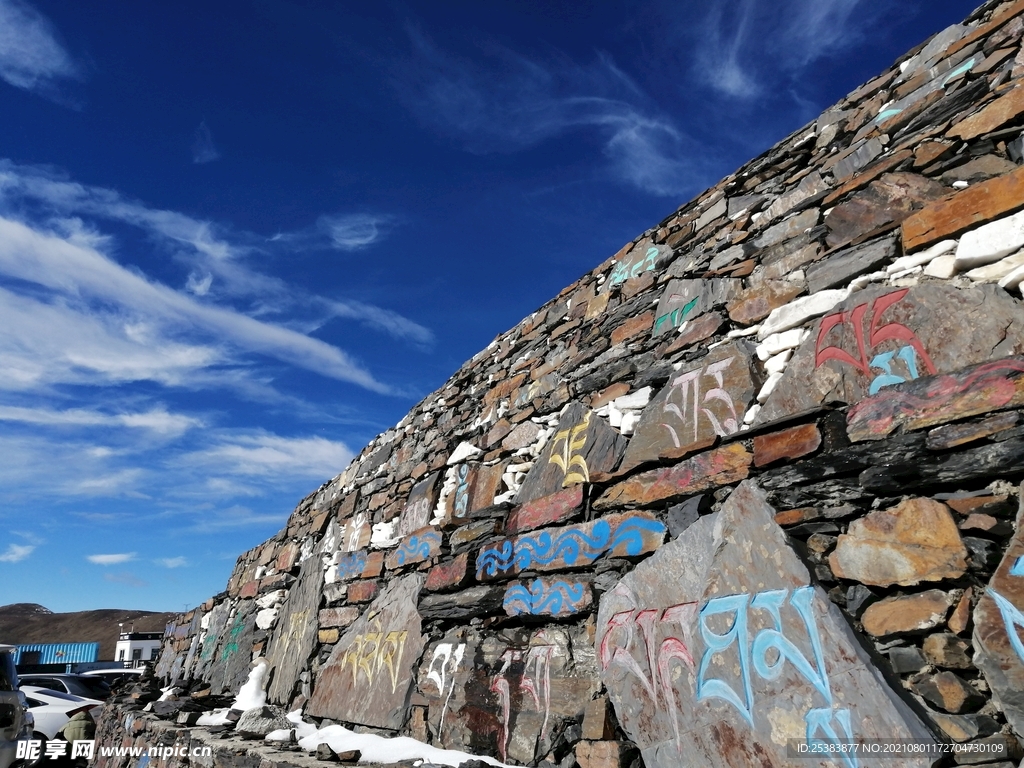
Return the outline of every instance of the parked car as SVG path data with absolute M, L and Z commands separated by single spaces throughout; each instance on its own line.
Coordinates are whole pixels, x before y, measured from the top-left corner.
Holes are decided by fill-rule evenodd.
M 23 693 L 18 690 L 19 682 L 14 663 L 15 647 L 10 645 L 0 645 L 0 768 L 8 768 L 17 758 L 17 741 L 30 737 L 26 730 L 27 712 L 26 703 Z
M 102 701 L 110 696 L 110 685 L 101 678 L 75 674 L 60 674 L 32 673 L 20 675 L 21 684 L 45 688 L 73 695 Z
M 105 680 L 112 688 L 117 685 L 127 680 L 136 681 L 142 676 L 144 670 L 139 668 L 111 668 L 109 669 L 102 669 L 92 670 L 81 673 L 83 676 L 92 677 L 96 677 Z
M 23 685 L 21 689 L 24 694 L 29 710 L 35 721 L 33 738 L 43 740 L 53 740 L 59 730 L 78 712 L 89 712 L 94 720 L 98 718 L 103 705 L 102 701 L 77 696 L 32 685 Z

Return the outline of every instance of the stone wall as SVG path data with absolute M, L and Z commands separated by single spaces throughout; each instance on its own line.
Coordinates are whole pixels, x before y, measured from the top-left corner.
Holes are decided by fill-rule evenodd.
M 787 754 L 788 740 L 992 743 L 998 750 L 956 758 L 976 762 L 1017 760 L 1024 723 L 1024 535 L 1018 510 L 1024 467 L 1024 315 L 1020 289 L 1024 276 L 1024 1 L 990 3 L 900 59 L 893 67 L 627 245 L 480 352 L 395 426 L 371 442 L 347 469 L 301 502 L 279 535 L 239 557 L 226 591 L 171 624 L 157 671 L 162 678 L 208 680 L 216 693 L 236 691 L 256 656 L 271 664 L 270 701 L 321 718 L 525 764 L 629 765 L 638 750 L 646 766 L 832 764 Z M 864 754 L 835 764 L 893 765 Z M 899 765 L 931 765 L 932 758 L 908 753 Z

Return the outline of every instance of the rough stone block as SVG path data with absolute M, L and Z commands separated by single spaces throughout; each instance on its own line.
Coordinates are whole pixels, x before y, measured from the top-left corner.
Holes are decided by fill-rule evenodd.
M 318 616 L 318 624 L 321 629 L 336 628 L 343 628 L 348 626 L 354 622 L 358 617 L 360 613 L 359 609 L 353 606 L 320 609 Z
M 937 581 L 961 576 L 966 570 L 966 549 L 949 508 L 939 502 L 924 498 L 912 498 L 890 509 L 878 510 L 850 524 L 847 534 L 840 535 L 836 549 L 829 557 L 829 563 L 836 576 L 878 586 L 915 585 L 923 581 Z
M 625 768 L 624 759 L 628 752 L 629 745 L 618 741 L 584 741 L 577 742 L 575 749 L 576 760 L 580 768 Z
M 456 588 L 462 585 L 466 579 L 468 558 L 468 553 L 464 552 L 451 560 L 432 567 L 428 573 L 424 587 L 425 591 L 439 591 Z
M 507 587 L 503 600 L 503 608 L 508 616 L 546 616 L 561 617 L 576 614 L 587 610 L 593 602 L 593 592 L 589 582 L 570 578 L 547 577 L 534 579 L 528 582 L 513 582 Z
M 861 619 L 865 631 L 876 637 L 886 637 L 892 635 L 931 629 L 941 624 L 945 618 L 952 601 L 949 594 L 940 590 L 929 590 L 918 594 L 888 598 L 873 604 L 866 609 Z
M 404 537 L 395 550 L 388 555 L 385 561 L 385 567 L 390 570 L 426 561 L 437 555 L 440 551 L 442 540 L 442 534 L 437 528 L 427 527 L 410 533 Z
M 361 580 L 349 584 L 347 598 L 350 603 L 361 603 L 368 602 L 374 599 L 379 591 L 380 587 L 380 583 L 376 580 Z
M 987 133 L 989 133 L 1024 113 L 1024 87 L 1018 86 L 988 104 L 980 111 L 958 122 L 948 131 L 947 136 L 967 141 Z
M 580 484 L 558 491 L 553 494 L 531 501 L 514 508 L 509 515 L 505 528 L 507 533 L 514 534 L 566 521 L 575 515 L 582 507 L 586 485 Z

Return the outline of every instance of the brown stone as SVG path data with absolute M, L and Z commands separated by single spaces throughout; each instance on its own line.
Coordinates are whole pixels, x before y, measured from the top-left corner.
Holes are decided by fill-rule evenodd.
M 459 547 L 467 543 L 491 534 L 497 530 L 497 521 L 493 519 L 486 519 L 462 525 L 452 531 L 449 535 L 450 546 L 454 549 Z
M 964 592 L 948 621 L 948 626 L 951 631 L 957 635 L 961 634 L 967 629 L 970 619 L 971 603 L 973 592 L 972 588 L 968 587 Z
M 834 248 L 854 240 L 887 224 L 900 222 L 926 204 L 943 196 L 947 190 L 938 182 L 916 174 L 896 172 L 884 175 L 865 189 L 834 208 L 825 221 L 830 230 L 826 243 Z
M 922 649 L 925 658 L 930 664 L 940 667 L 951 669 L 969 669 L 973 666 L 967 654 L 970 646 L 966 641 L 951 633 L 937 633 L 925 638 Z
M 317 635 L 317 639 L 320 644 L 333 644 L 337 642 L 340 636 L 339 629 L 335 628 L 328 629 L 319 629 Z
M 867 185 L 879 177 L 895 168 L 911 156 L 911 150 L 904 149 L 880 160 L 867 168 L 862 172 L 851 179 L 825 197 L 821 203 L 822 207 L 828 207 L 846 195 Z
M 611 341 L 613 345 L 619 344 L 639 336 L 647 331 L 653 326 L 655 317 L 653 312 L 649 311 L 640 315 L 630 318 L 615 328 L 612 332 L 611 337 Z
M 573 517 L 582 507 L 586 485 L 580 484 L 529 502 L 514 508 L 509 515 L 505 528 L 507 533 L 514 534 L 566 521 Z
M 259 592 L 259 580 L 253 579 L 243 584 L 238 595 L 240 599 L 247 599 L 255 597 Z
M 401 513 L 396 531 L 397 536 L 404 536 L 427 526 L 437 501 L 437 487 L 440 474 L 436 472 L 431 474 L 414 486 Z
M 275 562 L 275 569 L 282 572 L 290 572 L 296 565 L 300 552 L 299 545 L 295 542 L 289 542 L 280 552 Z
M 956 146 L 954 143 L 935 140 L 920 143 L 914 150 L 914 168 L 920 168 L 925 167 L 950 151 Z
M 318 615 L 318 625 L 322 629 L 347 627 L 357 619 L 360 613 L 358 608 L 351 606 L 344 607 L 321 609 Z
M 1024 87 L 1018 86 L 988 104 L 978 112 L 957 123 L 947 132 L 947 136 L 967 141 L 992 131 L 998 128 L 1024 113 Z
M 776 523 L 782 526 L 789 526 L 817 519 L 821 516 L 819 510 L 814 507 L 806 507 L 782 511 L 776 514 L 775 519 Z
M 374 599 L 379 591 L 380 585 L 377 580 L 361 580 L 350 583 L 348 587 L 347 596 L 348 602 L 353 603 L 364 603 Z
M 930 376 L 904 383 L 897 388 L 885 389 L 863 400 L 847 412 L 848 436 L 853 442 L 884 438 L 900 427 L 907 431 L 920 429 L 983 414 L 998 409 L 1024 405 L 1024 357 L 1016 356 L 986 362 L 944 375 Z M 956 424 L 929 434 L 930 445 L 938 449 L 952 447 L 975 438 L 971 436 L 986 430 L 984 425 Z M 1011 416 L 1003 415 L 987 426 L 997 426 L 1010 418 L 1017 419 L 1015 414 Z
M 927 701 L 947 712 L 955 714 L 974 711 L 982 705 L 986 699 L 970 684 L 952 672 L 944 671 L 911 684 L 913 689 Z
M 640 473 L 609 488 L 594 504 L 594 509 L 603 510 L 626 506 L 639 506 L 688 495 L 719 486 L 737 482 L 747 477 L 752 457 L 742 444 L 737 443 L 700 454 L 667 468 Z
M 926 446 L 932 450 L 944 450 L 961 445 L 973 442 L 995 434 L 1016 425 L 1019 419 L 1017 412 L 1008 412 L 970 423 L 940 426 L 930 431 L 926 437 Z M 1024 379 L 1022 381 L 1022 392 L 1024 392 Z
M 613 384 L 591 397 L 588 403 L 591 408 L 599 408 L 609 402 L 621 396 L 629 393 L 630 389 L 630 384 L 623 382 Z
M 772 433 L 755 436 L 753 443 L 754 455 L 753 462 L 755 466 L 762 467 L 783 459 L 794 459 L 812 453 L 821 445 L 821 435 L 816 424 L 812 423 Z
M 589 741 L 601 741 L 613 738 L 615 730 L 615 722 L 608 697 L 603 695 L 590 702 L 584 711 L 582 727 L 582 738 Z
M 619 471 L 625 472 L 641 464 L 666 458 L 678 458 L 713 445 L 719 438 L 735 434 L 743 423 L 743 416 L 762 384 L 756 371 L 752 344 L 740 340 L 717 348 L 705 357 L 672 373 L 666 385 L 646 406 L 631 438 Z
M 713 336 L 725 322 L 725 316 L 718 312 L 711 312 L 687 323 L 677 335 L 665 345 L 659 348 L 658 357 L 670 356 L 682 349 L 705 340 Z
M 1015 211 L 1024 206 L 1024 167 L 1013 172 L 967 188 L 944 199 L 931 204 L 904 220 L 902 226 L 904 253 L 910 253 L 949 237 L 957 235 L 979 223 L 983 223 Z
M 930 629 L 939 625 L 943 622 L 951 604 L 950 594 L 934 589 L 913 595 L 888 598 L 872 604 L 864 611 L 861 620 L 865 631 L 876 637 L 885 637 L 891 635 Z
M 450 561 L 432 567 L 427 575 L 424 589 L 428 591 L 439 591 L 454 588 L 462 585 L 466 580 L 468 557 L 468 553 L 462 553 Z
M 427 561 L 440 553 L 443 537 L 441 532 L 437 527 L 429 526 L 409 533 L 387 557 L 385 561 L 385 568 L 392 570 Z
M 508 616 L 543 616 L 566 617 L 583 612 L 590 608 L 593 603 L 593 589 L 589 581 L 582 581 L 563 576 L 540 577 L 527 581 L 518 581 L 508 584 L 501 605 Z
M 878 586 L 907 585 L 958 577 L 965 572 L 967 552 L 949 508 L 939 502 L 925 498 L 911 498 L 892 508 L 876 511 L 851 523 L 847 533 L 840 536 L 836 550 L 829 557 L 830 567 L 836 576 Z
M 767 280 L 744 291 L 727 307 L 730 319 L 743 325 L 750 325 L 766 318 L 773 310 L 790 302 L 804 292 L 805 288 L 801 283 L 782 280 Z
M 629 745 L 623 742 L 615 741 L 579 741 L 575 746 L 576 761 L 580 768 L 623 768 L 624 760 L 629 750 Z
M 967 515 L 976 512 L 994 513 L 989 510 L 1005 505 L 1009 498 L 1006 494 L 997 496 L 971 496 L 963 498 L 954 498 L 945 500 L 946 504 L 962 515 Z

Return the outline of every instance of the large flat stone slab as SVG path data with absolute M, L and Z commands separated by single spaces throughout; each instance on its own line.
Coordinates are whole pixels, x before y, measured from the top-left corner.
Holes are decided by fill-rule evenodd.
M 625 471 L 646 462 L 666 458 L 678 458 L 711 445 L 721 437 L 732 435 L 739 431 L 746 410 L 753 400 L 762 383 L 755 369 L 753 345 L 748 342 L 736 342 L 717 348 L 697 363 L 686 365 L 672 375 L 666 385 L 646 406 L 630 440 L 620 470 Z
M 256 609 L 254 600 L 240 600 L 236 605 L 234 614 L 230 619 L 218 645 L 215 661 L 210 665 L 210 680 L 212 693 L 236 693 L 247 678 L 251 667 L 253 647 L 257 630 L 255 624 Z
M 394 730 L 400 729 L 406 721 L 408 698 L 414 671 L 423 650 L 423 641 L 417 602 L 424 578 L 421 574 L 411 574 L 392 582 L 338 641 L 328 661 L 316 681 L 307 710 L 314 717 L 325 717 L 344 722 Z
M 435 505 L 437 501 L 439 472 L 435 472 L 429 475 L 414 486 L 399 518 L 396 534 L 402 537 L 427 526 L 432 516 Z
M 572 402 L 563 411 L 555 432 L 527 475 L 515 500 L 517 505 L 552 494 L 564 488 L 589 481 L 592 473 L 609 472 L 618 464 L 628 441 L 600 417 L 580 402 Z
M 1016 530 L 995 573 L 979 600 L 974 613 L 974 663 L 982 672 L 1007 720 L 1017 733 L 1024 733 L 1024 506 L 1017 513 Z
M 286 705 L 290 702 L 298 677 L 313 651 L 317 635 L 317 618 L 321 595 L 323 568 L 319 557 L 311 557 L 303 562 L 298 579 L 289 591 L 287 599 L 282 608 L 272 635 L 267 657 L 274 673 L 268 691 L 268 697 L 271 702 Z
M 668 282 L 661 296 L 656 310 L 652 334 L 655 338 L 670 332 L 684 323 L 693 320 L 718 306 L 730 302 L 741 290 L 741 280 L 729 278 L 711 278 L 709 279 L 675 279 Z
M 719 513 L 701 518 L 624 578 L 603 597 L 599 611 L 596 640 L 602 675 L 623 730 L 640 747 L 647 768 L 676 768 L 680 766 L 820 766 L 845 764 L 787 755 L 789 740 L 846 743 L 850 741 L 908 739 L 932 742 L 934 737 L 884 679 L 855 637 L 848 623 L 821 588 L 812 585 L 808 571 L 791 549 L 762 491 L 752 482 L 744 482 L 734 491 Z M 856 766 L 886 766 L 892 763 L 860 756 Z M 900 765 L 927 766 L 933 760 L 908 757 Z
M 783 375 L 756 418 L 755 426 L 818 409 L 826 403 L 854 404 L 889 387 L 930 375 L 954 372 L 968 366 L 1024 352 L 1024 315 L 1021 302 L 995 286 L 985 285 L 962 288 L 939 284 L 924 284 L 909 288 L 875 287 L 856 292 L 819 320 L 810 324 L 811 333 L 795 353 Z

